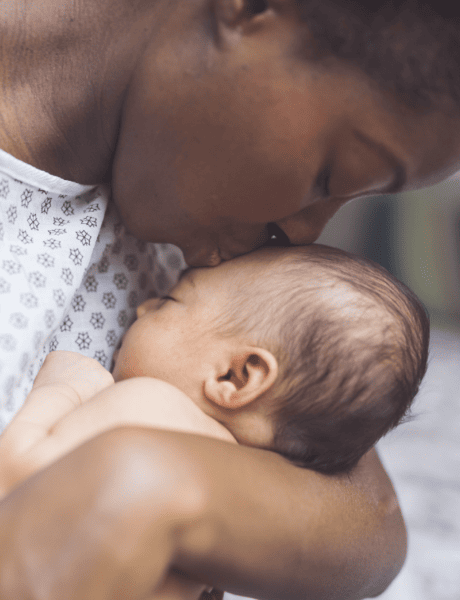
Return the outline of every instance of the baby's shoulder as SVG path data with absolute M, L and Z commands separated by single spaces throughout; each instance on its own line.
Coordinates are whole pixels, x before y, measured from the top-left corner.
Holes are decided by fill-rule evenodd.
M 235 443 L 235 439 L 227 428 L 208 415 L 186 394 L 170 383 L 150 377 L 136 377 L 117 382 L 112 388 L 111 399 L 120 404 L 120 408 L 124 411 L 129 410 L 131 422 L 136 421 L 140 424 L 153 427 L 203 435 Z M 116 408 L 112 404 L 112 409 Z

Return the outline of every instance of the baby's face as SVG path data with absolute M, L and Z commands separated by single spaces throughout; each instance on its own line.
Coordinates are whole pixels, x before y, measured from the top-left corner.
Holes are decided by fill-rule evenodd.
M 248 285 L 265 270 L 262 265 L 267 265 L 276 249 L 263 249 L 221 264 L 217 267 L 193 269 L 184 272 L 178 283 L 168 296 L 149 300 L 138 308 L 138 318 L 125 335 L 116 362 L 113 374 L 116 381 L 138 376 L 154 377 L 168 382 L 176 386 L 193 399 L 202 394 L 202 381 L 210 364 L 214 364 L 218 345 L 218 337 L 212 329 L 212 321 L 220 315 L 237 280 L 239 285 L 247 281 Z

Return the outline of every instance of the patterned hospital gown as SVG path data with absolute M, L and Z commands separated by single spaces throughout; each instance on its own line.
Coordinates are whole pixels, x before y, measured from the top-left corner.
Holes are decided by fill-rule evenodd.
M 127 328 L 134 321 L 136 307 L 147 298 L 165 293 L 174 283 L 180 270 L 185 267 L 182 255 L 174 246 L 147 244 L 139 241 L 125 231 L 113 203 L 109 203 L 109 190 L 105 187 L 84 186 L 52 176 L 20 161 L 0 150 L 0 433 L 20 408 L 47 353 L 54 350 L 73 350 L 98 359 L 105 368 L 110 368 L 113 354 Z

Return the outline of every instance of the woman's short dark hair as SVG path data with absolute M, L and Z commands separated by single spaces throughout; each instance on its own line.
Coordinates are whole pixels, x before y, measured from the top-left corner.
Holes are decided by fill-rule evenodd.
M 391 93 L 410 108 L 425 111 L 436 108 L 447 99 L 454 115 L 460 113 L 460 4 L 450 0 L 296 0 L 301 19 L 306 23 L 310 38 L 305 46 L 308 58 L 319 63 L 331 57 L 350 64 L 368 76 L 382 91 Z

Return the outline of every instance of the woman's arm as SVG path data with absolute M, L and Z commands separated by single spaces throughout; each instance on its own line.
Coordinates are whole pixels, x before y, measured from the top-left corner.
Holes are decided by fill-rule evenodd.
M 401 568 L 405 555 L 405 529 L 393 489 L 374 451 L 367 455 L 350 478 L 330 478 L 291 466 L 277 455 L 188 434 L 126 427 L 97 436 L 25 482 L 0 504 L 0 600 L 27 600 L 46 596 L 47 600 L 101 600 L 109 598 L 145 599 L 171 566 L 217 587 L 259 598 L 283 599 L 346 600 L 365 598 L 382 592 Z
M 400 509 L 391 483 L 374 450 L 365 456 L 352 477 L 331 478 L 293 467 L 280 457 L 266 452 L 240 447 L 214 446 L 212 453 L 197 439 L 183 439 L 181 445 L 195 465 L 199 465 L 203 488 L 207 490 L 205 514 L 212 524 L 213 536 L 209 535 L 207 544 L 195 543 L 211 524 L 205 522 L 191 527 L 188 535 L 184 536 L 175 565 L 221 589 L 256 598 L 334 600 L 360 599 L 374 596 L 383 592 L 400 570 L 406 555 L 406 533 Z
M 95 435 L 117 426 L 129 423 L 139 425 L 184 430 L 236 442 L 228 430 L 198 409 L 192 401 L 175 387 L 161 381 L 145 378 L 110 384 L 113 379 L 105 376 L 99 363 L 70 352 L 56 353 L 45 363 L 23 408 L 0 438 L 0 498 L 33 473 L 63 456 L 67 452 Z M 171 570 L 149 595 L 149 600 L 198 600 L 206 585 Z M 78 372 L 77 380 L 71 376 Z

